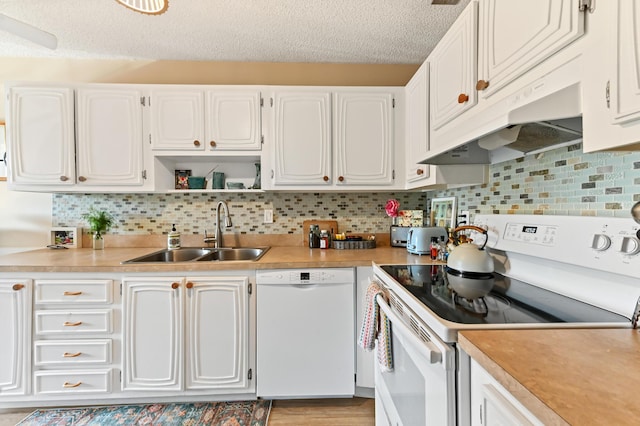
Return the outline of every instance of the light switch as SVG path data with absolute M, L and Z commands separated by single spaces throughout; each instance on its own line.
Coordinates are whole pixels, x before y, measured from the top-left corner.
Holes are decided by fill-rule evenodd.
M 264 212 L 264 218 L 263 223 L 268 224 L 273 223 L 273 210 L 271 209 L 265 209 Z

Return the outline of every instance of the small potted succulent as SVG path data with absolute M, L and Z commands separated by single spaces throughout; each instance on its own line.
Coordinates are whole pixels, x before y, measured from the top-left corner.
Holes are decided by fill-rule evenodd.
M 82 217 L 88 222 L 93 238 L 93 248 L 97 250 L 104 248 L 104 243 L 103 234 L 109 230 L 114 225 L 115 219 L 111 214 L 103 210 L 96 210 L 95 208 L 91 207 L 88 213 L 83 214 Z

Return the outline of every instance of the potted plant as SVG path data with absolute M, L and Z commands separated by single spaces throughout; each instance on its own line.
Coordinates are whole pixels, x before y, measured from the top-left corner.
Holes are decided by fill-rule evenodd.
M 91 207 L 88 213 L 83 214 L 83 218 L 88 222 L 93 238 L 93 249 L 104 249 L 104 243 L 103 234 L 109 230 L 113 226 L 115 219 L 111 214 L 103 210 L 96 210 L 95 208 Z

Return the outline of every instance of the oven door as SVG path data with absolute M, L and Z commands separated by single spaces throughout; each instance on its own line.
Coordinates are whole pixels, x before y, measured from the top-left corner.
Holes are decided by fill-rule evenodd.
M 407 426 L 418 425 L 455 425 L 455 350 L 437 337 L 407 308 L 403 306 L 401 314 L 391 308 L 379 295 L 377 301 L 381 309 L 388 317 L 391 323 L 391 339 L 394 369 L 390 372 L 382 371 L 378 363 L 375 364 L 376 425 L 403 425 Z

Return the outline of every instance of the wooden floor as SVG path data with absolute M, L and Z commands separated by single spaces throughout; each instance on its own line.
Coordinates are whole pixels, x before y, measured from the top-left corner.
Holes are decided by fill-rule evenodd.
M 371 426 L 375 424 L 374 417 L 374 399 L 354 398 L 352 399 L 293 400 L 277 400 L 273 402 L 268 422 L 268 426 L 317 426 L 321 425 L 340 426 L 348 425 L 363 426 Z M 0 412 L 0 426 L 14 426 L 34 409 L 21 409 L 11 413 Z
M 338 426 L 347 425 L 370 426 L 375 424 L 374 417 L 374 399 L 354 398 L 352 399 L 332 399 L 310 400 L 277 400 L 273 402 L 268 424 L 270 426 L 294 425 L 299 426 L 308 426 L 325 425 Z

